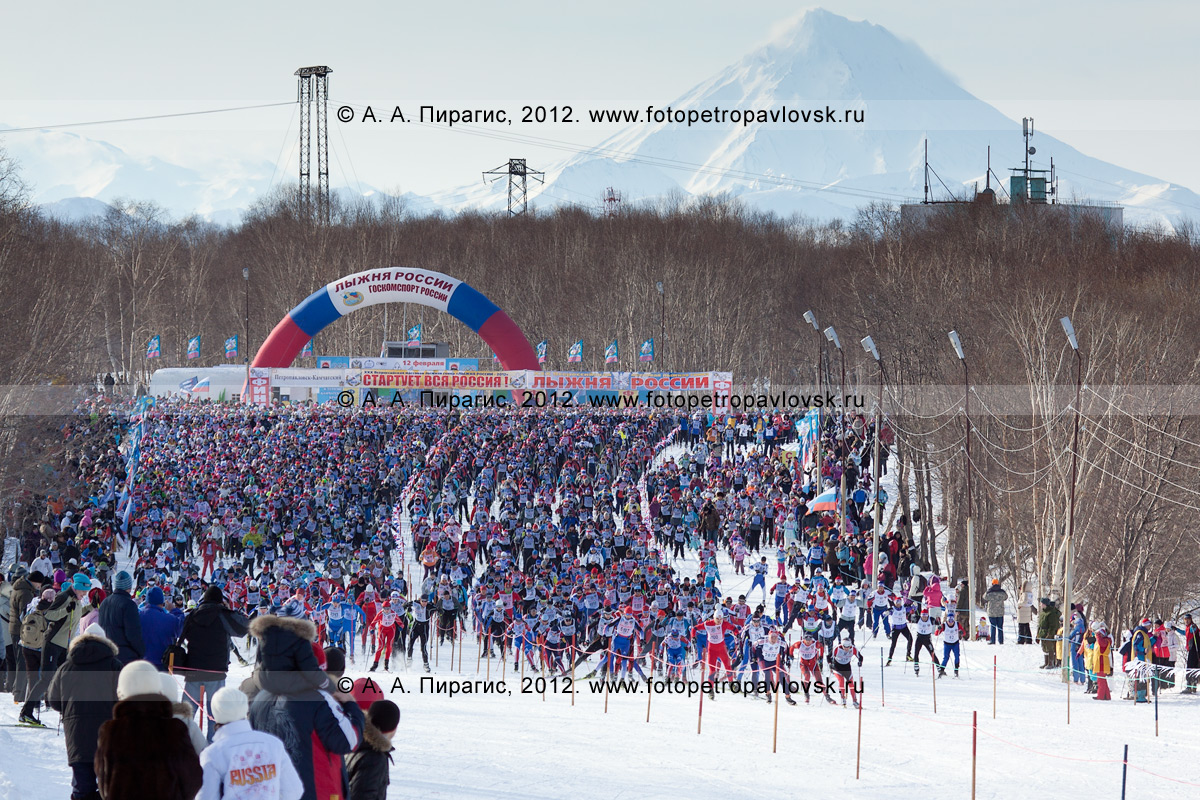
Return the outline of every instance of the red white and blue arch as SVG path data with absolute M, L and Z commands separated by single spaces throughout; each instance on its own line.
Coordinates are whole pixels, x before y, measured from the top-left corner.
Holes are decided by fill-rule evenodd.
M 479 334 L 497 356 L 503 370 L 540 370 L 536 355 L 526 336 L 506 313 L 473 287 L 459 280 L 438 272 L 405 267 L 389 267 L 365 271 L 341 278 L 316 291 L 295 307 L 276 325 L 255 356 L 252 367 L 289 367 L 306 343 L 330 324 L 355 310 L 383 303 L 407 302 L 420 304 L 448 313 Z

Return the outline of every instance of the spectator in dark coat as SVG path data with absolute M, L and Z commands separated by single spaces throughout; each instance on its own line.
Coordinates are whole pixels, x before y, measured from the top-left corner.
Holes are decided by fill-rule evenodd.
M 24 655 L 20 644 L 21 638 L 21 624 L 26 610 L 36 595 L 41 592 L 46 577 L 40 572 L 27 573 L 26 568 L 22 566 L 14 568 L 10 600 L 9 634 L 11 651 L 8 659 L 9 685 L 14 701 L 23 701 L 29 685 Z
M 245 636 L 248 631 L 249 617 L 226 607 L 220 587 L 211 586 L 206 590 L 199 607 L 185 618 L 180 638 L 186 642 L 187 662 L 182 671 L 185 676 L 184 698 L 195 709 L 202 690 L 207 702 L 207 741 L 212 743 L 215 730 L 212 720 L 212 697 L 225 685 L 229 664 L 231 637 Z
M 51 681 L 47 694 L 48 705 L 60 713 L 65 734 L 68 763 L 73 772 L 71 800 L 100 800 L 94 764 L 100 727 L 111 718 L 117 695 L 118 674 L 124 666 L 117 657 L 117 646 L 105 637 L 100 626 L 92 624 L 83 635 L 74 639 L 69 647 L 65 662 L 58 669 Z
M 991 585 L 984 595 L 984 601 L 989 622 L 989 644 L 1004 644 L 1003 628 L 1005 609 L 1005 603 L 1009 597 L 1000 585 L 999 579 L 993 579 Z
M 394 702 L 387 700 L 378 700 L 371 704 L 366 715 L 362 745 L 346 759 L 349 782 L 348 800 L 386 800 L 387 790 L 390 780 L 389 774 L 393 751 L 392 740 L 399 725 L 400 711 Z
M 102 797 L 106 800 L 193 800 L 203 783 L 199 759 L 193 747 L 185 724 L 174 717 L 171 703 L 162 695 L 159 675 L 154 666 L 143 661 L 135 661 L 123 668 L 118 679 L 117 702 L 113 709 L 113 718 L 101 725 L 94 764 Z
M 178 639 L 182 625 L 180 621 L 164 609 L 164 596 L 161 588 L 154 586 L 146 593 L 146 605 L 140 610 L 140 619 L 145 647 L 145 659 L 160 669 L 164 669 L 161 662 L 166 648 Z
M 142 626 L 137 606 L 130 594 L 134 583 L 128 572 L 121 570 L 114 576 L 114 593 L 103 600 L 99 607 L 98 625 L 106 632 L 108 639 L 118 647 L 118 657 L 124 665 L 145 656 L 145 646 L 142 633 Z

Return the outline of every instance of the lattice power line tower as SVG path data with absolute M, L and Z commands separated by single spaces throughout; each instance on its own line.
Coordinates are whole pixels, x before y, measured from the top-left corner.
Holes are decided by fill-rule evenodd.
M 527 164 L 525 159 L 510 159 L 507 165 L 502 165 L 492 170 L 483 173 L 485 182 L 489 180 L 488 176 L 493 176 L 492 181 L 498 180 L 502 176 L 508 175 L 508 212 L 510 216 L 524 215 L 528 209 L 527 194 L 527 178 L 531 178 L 540 183 L 544 183 L 544 172 L 528 168 Z
M 299 82 L 300 126 L 299 199 L 302 212 L 315 217 L 325 224 L 329 221 L 328 94 L 328 76 L 333 70 L 327 66 L 313 66 L 298 69 L 295 73 Z M 311 145 L 314 103 L 316 118 L 317 189 L 314 197 L 311 188 Z
M 608 186 L 603 197 L 603 204 L 605 216 L 614 217 L 619 215 L 622 207 L 622 196 L 621 192 Z

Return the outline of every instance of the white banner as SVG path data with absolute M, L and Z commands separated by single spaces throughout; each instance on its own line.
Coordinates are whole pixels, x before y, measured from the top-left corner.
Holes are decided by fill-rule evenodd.
M 357 306 L 368 306 L 383 303 L 418 303 L 436 308 L 441 311 L 447 311 L 450 296 L 462 281 L 440 273 L 418 269 L 399 267 L 366 270 L 340 279 L 326 286 L 329 297 L 338 313 L 344 315 Z
M 284 387 L 323 387 L 344 386 L 347 371 L 343 369 L 297 368 L 279 368 L 271 370 L 271 379 L 272 385 Z

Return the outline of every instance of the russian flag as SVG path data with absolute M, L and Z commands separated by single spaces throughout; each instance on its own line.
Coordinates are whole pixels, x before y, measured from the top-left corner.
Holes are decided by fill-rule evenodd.
M 810 512 L 817 511 L 838 511 L 839 506 L 838 501 L 838 488 L 835 486 L 814 498 L 808 507 Z

